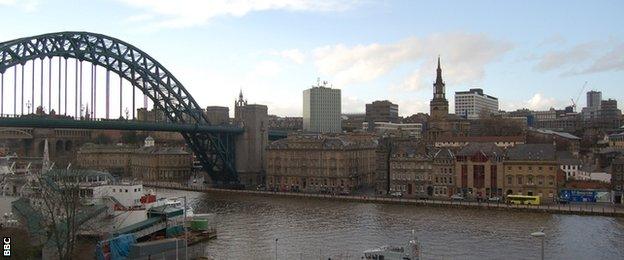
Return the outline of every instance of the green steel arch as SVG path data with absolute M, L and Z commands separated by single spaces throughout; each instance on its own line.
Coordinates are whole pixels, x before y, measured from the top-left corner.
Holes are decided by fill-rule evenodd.
M 72 58 L 101 66 L 119 75 L 127 80 L 153 101 L 157 108 L 161 109 L 169 120 L 174 123 L 206 125 L 211 125 L 205 114 L 200 112 L 201 108 L 179 81 L 163 66 L 157 61 L 146 53 L 132 45 L 110 36 L 88 32 L 58 32 L 22 38 L 0 43 L 0 73 L 4 73 L 8 68 L 18 65 L 25 65 L 27 61 L 55 57 Z M 181 131 L 181 133 L 203 167 L 217 183 L 238 183 L 238 177 L 235 169 L 233 145 L 229 145 L 232 137 L 227 134 L 220 134 L 201 132 L 189 132 Z

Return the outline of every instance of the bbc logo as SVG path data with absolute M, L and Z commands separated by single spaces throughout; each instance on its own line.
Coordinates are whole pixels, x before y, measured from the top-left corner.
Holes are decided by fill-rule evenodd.
M 9 237 L 4 237 L 3 240 L 3 256 L 8 257 L 12 256 L 11 255 L 11 248 L 10 244 L 11 242 L 11 238 Z

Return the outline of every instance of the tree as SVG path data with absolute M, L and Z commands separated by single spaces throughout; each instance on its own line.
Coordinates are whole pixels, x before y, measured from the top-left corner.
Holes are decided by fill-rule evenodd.
M 12 205 L 26 222 L 30 233 L 35 236 L 46 252 L 50 252 L 51 256 L 44 252 L 44 257 L 63 259 L 72 259 L 76 257 L 76 247 L 79 242 L 78 238 L 79 232 L 93 230 L 97 227 L 98 216 L 106 210 L 106 205 L 88 206 L 83 206 L 80 189 L 81 171 L 71 170 L 53 170 L 38 176 L 34 180 L 35 184 L 30 189 L 30 199 L 20 198 L 19 203 Z

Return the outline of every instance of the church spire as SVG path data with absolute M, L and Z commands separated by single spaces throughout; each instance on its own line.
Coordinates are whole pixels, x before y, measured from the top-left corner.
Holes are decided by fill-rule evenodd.
M 437 74 L 436 81 L 434 85 L 444 85 L 442 78 L 442 72 L 440 62 L 440 56 L 438 56 L 437 72 Z

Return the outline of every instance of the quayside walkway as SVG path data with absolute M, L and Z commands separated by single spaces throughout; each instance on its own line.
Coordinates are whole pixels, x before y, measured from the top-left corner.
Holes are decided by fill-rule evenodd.
M 163 182 L 143 182 L 143 186 L 150 187 L 200 192 L 231 193 L 247 194 L 261 196 L 271 196 L 301 198 L 321 199 L 342 201 L 346 201 L 368 203 L 381 203 L 444 207 L 461 208 L 469 208 L 495 210 L 503 210 L 563 214 L 586 215 L 596 215 L 603 216 L 624 217 L 624 208 L 610 204 L 555 204 L 533 205 L 518 205 L 502 203 L 479 202 L 440 200 L 431 200 L 374 196 L 348 195 L 315 194 L 307 193 L 282 192 L 247 190 L 242 190 L 222 189 L 199 186 L 190 186 L 179 183 Z

